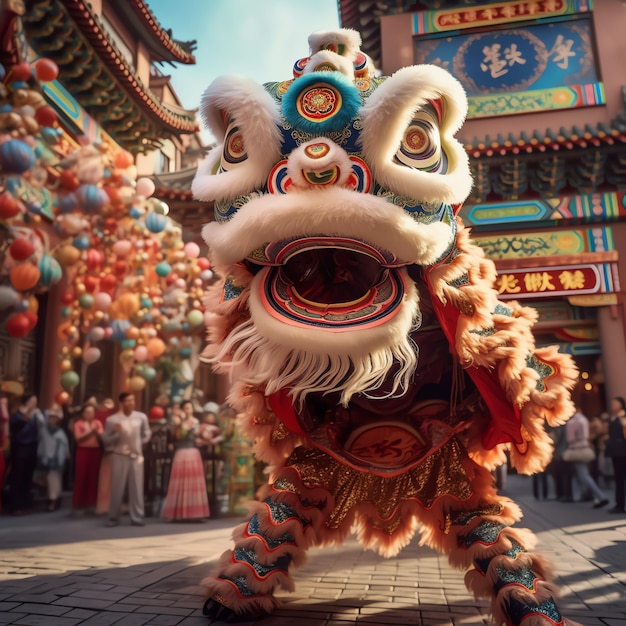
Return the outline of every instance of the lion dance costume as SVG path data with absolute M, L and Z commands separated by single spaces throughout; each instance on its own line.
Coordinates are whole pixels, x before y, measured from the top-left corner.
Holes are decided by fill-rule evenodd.
M 472 185 L 467 155 L 454 136 L 466 114 L 466 95 L 456 80 L 437 66 L 407 66 L 389 77 L 376 75 L 355 31 L 343 29 L 310 35 L 311 56 L 296 61 L 292 80 L 261 85 L 242 77 L 216 78 L 203 96 L 201 114 L 221 144 L 201 163 L 191 188 L 197 199 L 214 201 L 216 219 L 202 230 L 219 280 L 210 288 L 205 305 L 209 344 L 203 356 L 232 380 L 229 402 L 237 408 L 242 429 L 254 444 L 256 457 L 267 464 L 269 481 L 250 505 L 250 519 L 234 530 L 234 549 L 224 554 L 212 576 L 203 581 L 209 596 L 204 611 L 212 621 L 238 621 L 269 613 L 277 604 L 274 589 L 293 590 L 290 568 L 302 564 L 308 547 L 341 543 L 352 530 L 363 546 L 391 558 L 420 531 L 423 543 L 447 554 L 452 565 L 467 569 L 466 584 L 475 595 L 490 598 L 495 623 L 513 625 L 566 624 L 555 602 L 556 591 L 546 561 L 533 550 L 535 537 L 529 530 L 511 528 L 522 516 L 517 504 L 497 494 L 490 471 L 509 455 L 512 466 L 524 474 L 541 470 L 551 458 L 552 446 L 543 426 L 560 424 L 574 412 L 568 395 L 577 375 L 573 363 L 553 347 L 536 348 L 531 331 L 537 313 L 514 302 L 501 303 L 494 288 L 495 267 L 471 240 L 456 214 Z

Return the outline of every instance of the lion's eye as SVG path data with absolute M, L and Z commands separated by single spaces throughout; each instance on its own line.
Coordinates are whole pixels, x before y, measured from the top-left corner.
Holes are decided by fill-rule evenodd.
M 432 105 L 427 105 L 416 113 L 404 133 L 399 148 L 394 157 L 394 163 L 434 173 L 446 173 L 448 163 L 446 154 L 442 148 L 437 113 Z
M 226 130 L 220 166 L 220 171 L 223 172 L 229 171 L 245 162 L 248 158 L 245 144 L 243 134 L 237 125 L 230 123 Z

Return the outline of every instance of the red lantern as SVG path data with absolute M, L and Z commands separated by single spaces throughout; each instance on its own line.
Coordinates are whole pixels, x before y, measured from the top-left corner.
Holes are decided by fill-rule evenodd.
M 115 275 L 119 278 L 124 277 L 128 270 L 127 262 L 123 261 L 116 261 L 113 265 L 112 270 Z
M 6 323 L 6 330 L 9 335 L 14 338 L 23 338 L 27 336 L 31 329 L 31 323 L 28 317 L 23 313 L 18 313 L 11 316 Z
M 5 192 L 0 195 L 0 218 L 4 219 L 8 219 L 14 217 L 20 213 L 20 208 L 19 204 L 17 200 L 10 192 Z
M 101 289 L 107 292 L 113 291 L 117 288 L 118 280 L 113 274 L 108 274 L 102 277 L 100 281 L 100 285 Z
M 31 242 L 23 238 L 19 238 L 14 240 L 11 244 L 9 248 L 9 252 L 12 258 L 17 261 L 23 261 L 29 258 L 34 252 L 34 247 Z
M 69 291 L 66 292 L 61 295 L 61 302 L 66 305 L 70 305 L 72 304 L 74 300 L 74 296 L 73 292 Z
M 49 127 L 54 125 L 58 118 L 57 113 L 50 107 L 46 105 L 36 108 L 35 114 L 35 118 L 38 124 L 43 127 Z
M 88 293 L 94 293 L 98 289 L 100 282 L 99 278 L 92 275 L 88 275 L 84 277 L 83 283 L 85 288 Z
M 131 153 L 122 149 L 121 151 L 116 154 L 114 158 L 114 165 L 118 168 L 123 169 L 127 168 L 134 164 L 134 159 Z
M 68 392 L 64 391 L 60 391 L 56 396 L 56 400 L 58 404 L 63 405 L 64 405 L 68 402 L 70 397 Z
M 50 59 L 45 58 L 41 58 L 34 62 L 35 74 L 36 79 L 43 82 L 48 82 L 56 79 L 59 73 L 59 69 L 56 63 Z
M 33 329 L 37 324 L 38 320 L 38 315 L 35 313 L 31 311 L 28 310 L 23 312 L 23 314 L 27 319 L 29 323 L 29 331 Z
M 27 62 L 23 62 L 10 67 L 10 76 L 12 80 L 21 81 L 26 81 L 30 79 L 32 75 L 31 65 Z
M 206 270 L 211 268 L 211 266 L 210 262 L 207 258 L 203 257 L 201 257 L 197 259 L 197 263 L 198 267 L 202 270 Z
M 69 170 L 63 170 L 59 176 L 59 182 L 61 186 L 65 189 L 69 191 L 73 191 L 77 190 L 80 186 L 80 181 L 77 176 L 73 171 Z
M 104 253 L 100 250 L 93 248 L 87 251 L 86 265 L 89 270 L 94 270 L 99 268 L 103 265 L 105 261 L 105 257 Z
M 156 405 L 150 408 L 148 416 L 150 421 L 154 421 L 163 419 L 165 415 L 164 409 L 160 406 Z
M 19 291 L 26 291 L 35 287 L 40 277 L 40 271 L 33 263 L 23 263 L 12 267 L 10 274 L 10 280 L 14 288 Z

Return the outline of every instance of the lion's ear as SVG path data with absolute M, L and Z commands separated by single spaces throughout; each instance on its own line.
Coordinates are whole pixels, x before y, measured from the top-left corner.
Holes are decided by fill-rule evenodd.
M 202 96 L 201 115 L 205 123 L 215 136 L 218 144 L 199 166 L 192 184 L 193 196 L 201 200 L 224 200 L 247 194 L 264 184 L 273 165 L 279 160 L 282 137 L 277 125 L 280 120 L 279 107 L 273 98 L 257 83 L 244 77 L 220 77 L 211 84 Z
M 467 154 L 454 135 L 464 120 L 467 109 L 467 100 L 462 87 L 450 74 L 435 66 L 423 65 L 404 68 L 383 82 L 369 98 L 362 109 L 363 127 L 361 138 L 363 153 L 378 182 L 398 195 L 412 198 L 420 202 L 458 204 L 464 201 L 471 191 L 472 181 Z

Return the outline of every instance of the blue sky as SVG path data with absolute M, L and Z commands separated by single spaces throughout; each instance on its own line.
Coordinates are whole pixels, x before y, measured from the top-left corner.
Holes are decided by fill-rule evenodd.
M 177 65 L 173 67 L 166 64 L 161 69 L 172 77 L 172 83 L 184 107 L 189 109 L 198 108 L 201 95 L 215 77 L 225 74 L 238 74 L 250 77 L 260 83 L 291 79 L 293 63 L 298 59 L 307 55 L 309 51 L 307 38 L 312 32 L 337 28 L 339 24 L 338 0 L 146 0 L 149 6 L 164 29 L 172 29 L 174 39 L 186 41 L 197 39 L 196 66 Z

